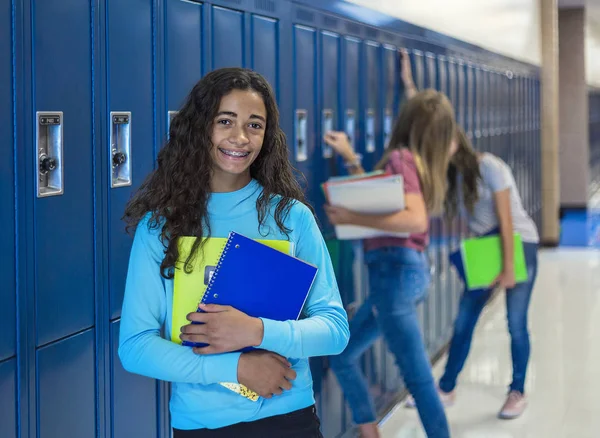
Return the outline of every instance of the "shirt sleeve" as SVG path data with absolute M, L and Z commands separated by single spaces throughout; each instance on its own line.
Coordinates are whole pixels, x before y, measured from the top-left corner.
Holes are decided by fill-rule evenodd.
M 493 193 L 496 193 L 504 190 L 510 188 L 511 184 L 511 176 L 509 172 L 498 159 L 490 157 L 485 157 L 482 161 L 482 178 Z
M 403 179 L 404 191 L 406 193 L 415 193 L 420 194 L 422 191 L 420 181 L 416 164 L 412 155 L 409 151 L 404 150 L 402 151 L 395 151 L 390 154 L 390 160 L 386 169 L 394 174 L 402 175 Z
M 231 353 L 208 356 L 200 356 L 193 353 L 192 349 L 172 342 L 161 337 L 161 329 L 165 322 L 167 310 L 165 284 L 160 272 L 160 266 L 164 253 L 164 248 L 159 238 L 159 230 L 150 230 L 146 218 L 137 227 L 131 252 L 120 325 L 119 354 L 123 367 L 130 372 L 165 381 L 173 382 L 203 384 L 207 385 L 222 382 L 237 383 L 237 369 L 240 353 Z
M 259 348 L 271 351 L 287 358 L 304 358 L 318 356 L 336 355 L 342 352 L 346 346 L 349 338 L 349 332 L 347 316 L 342 304 L 333 268 L 327 247 L 313 215 L 306 206 L 299 204 L 294 208 L 302 208 L 296 244 L 296 254 L 298 258 L 319 267 L 316 278 L 303 310 L 305 318 L 298 321 L 276 321 L 263 318 L 264 330 L 263 341 Z

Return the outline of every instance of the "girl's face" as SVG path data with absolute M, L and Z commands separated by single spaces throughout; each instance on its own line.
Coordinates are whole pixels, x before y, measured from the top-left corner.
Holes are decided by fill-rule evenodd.
M 250 90 L 234 90 L 222 98 L 217 115 L 213 122 L 212 133 L 212 153 L 213 163 L 212 192 L 228 192 L 241 189 L 251 181 L 250 166 L 257 159 L 262 147 L 267 125 L 267 111 L 260 93 Z

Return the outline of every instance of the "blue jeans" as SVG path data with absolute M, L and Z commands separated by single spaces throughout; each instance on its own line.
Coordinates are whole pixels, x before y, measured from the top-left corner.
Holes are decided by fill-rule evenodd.
M 393 353 L 407 387 L 415 399 L 418 411 L 428 438 L 446 438 L 450 436 L 445 413 L 437 392 L 428 357 L 421 332 L 417 312 L 417 304 L 426 297 L 430 281 L 430 275 L 426 255 L 413 249 L 396 247 L 387 247 L 365 253 L 365 257 L 369 272 L 370 295 L 350 322 L 350 342 L 342 354 L 331 358 L 331 367 L 336 375 L 353 415 L 353 420 L 357 425 L 376 422 L 376 409 L 366 381 L 359 366 L 359 358 L 382 334 L 387 342 L 389 350 Z
M 527 366 L 530 354 L 530 342 L 528 330 L 528 309 L 532 292 L 537 274 L 537 255 L 538 245 L 533 243 L 524 243 L 524 250 L 528 273 L 528 281 L 517 285 L 506 291 L 506 299 L 508 327 L 511 338 L 511 351 L 513 366 L 513 379 L 509 389 L 524 393 Z M 455 388 L 457 379 L 466 361 L 470 348 L 474 329 L 481 313 L 493 291 L 489 289 L 473 293 L 465 290 L 462 296 L 457 317 L 455 321 L 453 337 L 450 344 L 449 355 L 444 374 L 439 383 L 439 388 L 446 392 L 450 392 Z

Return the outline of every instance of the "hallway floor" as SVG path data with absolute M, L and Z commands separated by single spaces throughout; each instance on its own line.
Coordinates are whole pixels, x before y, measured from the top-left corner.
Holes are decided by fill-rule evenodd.
M 459 381 L 457 403 L 447 410 L 453 438 L 597 438 L 600 434 L 600 379 L 597 374 L 600 369 L 600 251 L 592 249 L 559 249 L 542 251 L 540 255 L 540 271 L 530 310 L 530 327 L 532 343 L 532 354 L 529 366 L 526 390 L 529 396 L 529 408 L 521 418 L 510 421 L 497 420 L 496 415 L 503 403 L 511 372 L 505 304 L 502 294 L 486 309 L 478 325 L 470 355 Z M 385 419 L 382 427 L 385 438 L 420 438 L 424 437 L 416 412 L 400 405 Z M 443 357 L 435 369 L 436 376 L 440 375 L 445 362 Z

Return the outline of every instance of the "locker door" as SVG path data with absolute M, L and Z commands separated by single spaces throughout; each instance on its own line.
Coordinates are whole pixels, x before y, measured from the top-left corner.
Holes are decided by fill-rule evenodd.
M 315 177 L 319 177 L 313 173 L 315 165 L 315 112 L 316 106 L 315 102 L 316 94 L 315 72 L 316 66 L 316 30 L 296 24 L 294 28 L 294 66 L 295 78 L 294 99 L 295 105 L 294 122 L 295 131 L 294 142 L 294 150 L 295 160 L 301 167 L 310 184 L 310 190 L 315 190 Z
M 367 169 L 372 169 L 382 155 L 383 149 L 383 140 L 381 139 L 380 118 L 380 97 L 381 75 L 381 47 L 379 43 L 368 41 L 364 44 L 365 61 L 363 64 L 364 80 L 365 86 L 364 90 L 365 94 L 364 99 L 363 119 L 364 123 L 364 153 L 365 151 L 364 164 Z
M 122 217 L 127 202 L 153 168 L 155 153 L 154 141 L 153 62 L 153 2 L 147 1 L 125 2 L 117 0 L 108 0 L 106 21 L 108 80 L 106 121 L 108 133 L 106 146 L 109 159 L 108 178 L 108 205 L 110 301 L 110 339 L 111 368 L 114 373 L 111 380 L 111 431 L 114 438 L 133 435 L 127 431 L 135 430 L 140 436 L 155 436 L 157 432 L 156 411 L 156 382 L 124 372 L 117 354 L 118 336 L 111 336 L 116 332 L 120 315 L 132 238 L 125 234 Z M 135 403 L 122 403 L 131 394 L 135 394 Z M 124 154 L 123 164 L 117 165 L 119 154 Z
M 458 122 L 466 132 L 468 128 L 466 125 L 466 113 L 467 97 L 466 90 L 467 86 L 466 81 L 466 68 L 463 61 L 459 60 L 457 64 L 457 69 L 456 74 L 458 89 L 458 96 L 457 100 L 458 104 L 458 116 L 457 118 Z
M 109 231 L 110 307 L 111 319 L 119 318 L 122 302 L 130 248 L 132 239 L 123 232 L 124 225 L 121 219 L 126 205 L 131 196 L 153 168 L 154 159 L 153 118 L 153 58 L 152 35 L 153 28 L 152 3 L 147 1 L 138 1 L 134 3 L 110 0 L 107 1 L 108 19 L 106 23 L 107 43 L 108 83 L 108 112 L 106 116 L 108 133 L 108 137 L 105 147 L 109 156 L 108 179 L 109 203 Z M 123 164 L 117 165 L 120 152 L 125 155 Z
M 212 70 L 225 67 L 242 67 L 244 63 L 244 13 L 215 6 L 212 6 L 212 32 L 211 36 L 212 44 L 211 50 L 212 56 Z
M 32 179 L 36 181 L 32 201 L 34 205 L 34 246 L 28 250 L 33 253 L 34 267 L 36 330 L 36 346 L 43 346 L 36 351 L 36 371 L 38 437 L 62 436 L 67 429 L 70 435 L 83 438 L 94 437 L 96 433 L 95 409 L 96 405 L 94 343 L 95 277 L 94 206 L 94 161 L 100 144 L 94 143 L 92 135 L 92 57 L 90 17 L 90 3 L 59 0 L 35 1 L 32 19 L 33 110 L 34 114 Z
M 383 78 L 384 89 L 382 90 L 383 98 L 382 118 L 383 124 L 383 143 L 385 148 L 387 148 L 392 132 L 395 118 L 397 114 L 399 101 L 401 100 L 399 95 L 401 86 L 401 79 L 397 73 L 398 69 L 399 61 L 396 47 L 385 44 L 383 56 Z
M 423 90 L 426 86 L 426 82 L 423 52 L 417 50 L 413 50 L 411 54 L 411 65 L 414 81 L 416 86 L 418 90 Z
M 364 155 L 363 143 L 359 131 L 360 100 L 359 95 L 363 85 L 359 78 L 360 68 L 360 51 L 361 41 L 355 38 L 347 37 L 344 40 L 344 66 L 342 70 L 345 78 L 343 94 L 342 98 L 344 103 L 344 129 L 356 151 Z
M 203 52 L 202 48 L 203 36 L 203 5 L 183 0 L 170 0 L 165 2 L 166 6 L 166 47 L 165 52 L 166 84 L 165 88 L 167 107 L 167 114 L 161 115 L 167 119 L 167 127 L 169 122 L 182 105 L 186 97 L 193 87 L 202 77 L 202 60 Z
M 93 159 L 96 145 L 92 144 L 92 105 L 90 5 L 84 2 L 58 0 L 36 1 L 33 19 L 34 110 L 36 114 L 34 134 L 39 139 L 34 146 L 36 164 L 34 180 L 40 179 L 34 198 L 34 211 L 35 247 L 31 248 L 35 259 L 35 287 L 37 326 L 37 345 L 43 345 L 90 327 L 94 324 L 94 238 Z M 68 17 L 69 26 L 63 21 Z
M 150 438 L 158 436 L 157 425 L 157 381 L 138 375 L 129 373 L 122 367 L 118 355 L 118 340 L 120 324 L 120 319 L 111 324 L 110 333 L 111 354 L 112 360 L 111 366 L 112 372 L 111 381 L 113 390 L 111 404 L 111 436 L 115 438 L 140 436 Z
M 341 108 L 343 112 L 343 123 L 342 130 L 346 132 L 352 145 L 356 151 L 364 156 L 363 143 L 359 129 L 359 122 L 360 106 L 359 94 L 362 89 L 362 82 L 359 78 L 360 66 L 360 54 L 361 40 L 351 37 L 345 37 L 343 40 L 342 51 L 342 78 L 343 84 L 341 100 Z M 353 277 L 352 288 L 348 287 L 344 290 L 346 307 L 351 309 L 358 305 L 362 299 L 362 294 L 367 290 L 364 273 L 361 251 L 358 245 L 353 244 Z
M 337 175 L 342 160 L 321 140 L 327 131 L 340 129 L 339 93 L 340 79 L 339 75 L 340 69 L 340 36 L 335 33 L 323 31 L 321 35 L 321 91 L 322 105 L 320 117 L 320 128 L 318 132 L 316 142 L 319 147 L 315 157 L 319 156 L 319 161 L 324 160 L 321 174 L 319 179 L 319 183 L 327 180 L 329 176 Z M 324 235 L 333 236 L 334 230 L 324 214 L 323 207 L 325 200 L 322 191 L 316 190 L 316 196 L 317 202 L 315 206 L 322 221 Z
M 466 102 L 465 129 L 469 138 L 474 139 L 475 127 L 475 116 L 476 94 L 476 88 L 474 67 L 472 63 L 468 63 L 465 68 L 466 78 Z
M 7 438 L 17 437 L 17 407 L 16 400 L 17 396 L 16 387 L 16 372 L 17 360 L 14 358 L 6 361 L 0 361 L 0 436 Z
M 279 24 L 277 20 L 256 15 L 253 15 L 251 21 L 252 25 L 251 52 L 251 68 L 264 76 L 275 91 L 277 97 L 279 95 L 278 70 L 277 64 L 279 49 L 279 41 L 278 28 Z
M 439 321 L 437 305 L 441 291 L 441 272 L 440 257 L 441 235 L 441 218 L 432 218 L 430 226 L 430 244 L 427 249 L 430 261 L 434 267 L 435 273 L 431 283 L 431 288 L 427 300 L 425 319 L 425 333 L 428 343 L 428 347 L 430 354 L 435 354 L 437 349 L 438 337 L 438 323 Z M 434 53 L 427 52 L 423 57 L 424 75 L 424 88 L 438 89 L 437 67 Z
M 452 242 L 452 222 L 445 219 L 440 219 L 441 231 L 439 259 L 440 257 L 440 291 L 437 302 L 437 316 L 438 342 L 440 346 L 447 341 L 446 337 L 448 321 L 447 308 L 448 310 L 448 296 L 452 293 L 453 283 L 448 264 L 448 256 Z M 445 56 L 439 55 L 436 60 L 438 75 L 438 82 L 439 90 L 448 97 L 450 93 L 448 74 L 448 64 Z
M 16 351 L 15 262 L 15 238 L 14 163 L 13 111 L 12 86 L 11 7 L 10 1 L 2 1 L 0 5 L 0 84 L 3 84 L 0 93 L 0 118 L 3 122 L 0 126 L 0 153 L 3 158 L 0 161 L 0 224 L 3 234 L 0 244 L 0 251 L 3 261 L 0 265 L 0 276 L 3 280 L 4 285 L 0 289 L 0 350 L 0 362 L 15 355 Z
M 428 52 L 425 57 L 426 69 L 426 87 L 434 89 L 439 90 L 439 87 L 437 71 L 437 64 L 435 54 Z

